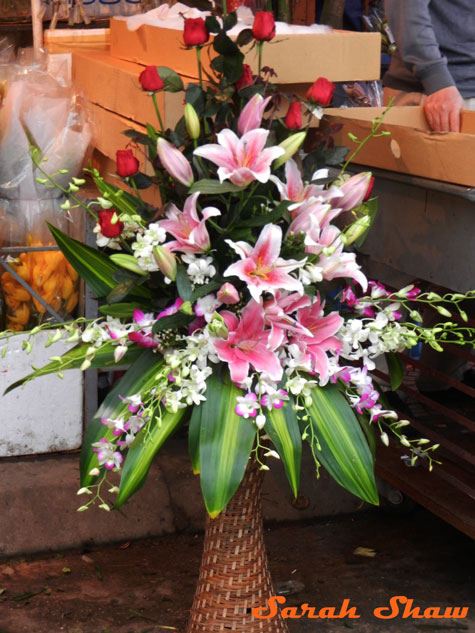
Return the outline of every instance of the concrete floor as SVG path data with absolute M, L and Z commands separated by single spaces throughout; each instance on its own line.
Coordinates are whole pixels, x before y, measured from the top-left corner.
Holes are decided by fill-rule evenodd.
M 375 509 L 351 515 L 289 523 L 266 524 L 266 539 L 271 569 L 276 587 L 291 580 L 299 591 L 287 597 L 287 607 L 308 603 L 313 606 L 339 606 L 347 598 L 361 617 L 353 620 L 287 620 L 291 633 L 330 633 L 352 629 L 359 633 L 428 633 L 440 631 L 459 631 L 475 633 L 475 549 L 472 541 L 421 508 L 405 516 L 394 515 Z M 166 631 L 183 631 L 192 599 L 201 556 L 202 534 L 190 531 L 144 540 L 86 549 L 0 560 L 0 633 L 158 633 Z M 377 619 L 372 612 L 375 608 L 387 606 L 392 596 L 405 596 L 422 608 L 469 606 L 468 616 L 462 619 L 401 618 L 401 614 L 390 620 Z

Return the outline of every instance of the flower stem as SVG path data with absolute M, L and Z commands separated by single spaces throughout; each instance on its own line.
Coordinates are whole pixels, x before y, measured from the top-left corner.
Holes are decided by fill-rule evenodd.
M 154 105 L 157 115 L 158 119 L 161 129 L 162 133 L 164 131 L 164 127 L 160 112 L 157 101 L 156 96 L 156 92 L 152 93 L 152 97 Z
M 130 178 L 130 181 L 134 190 L 134 191 L 142 206 L 145 206 L 142 198 L 135 182 L 135 179 L 132 175 Z
M 201 55 L 201 46 L 197 46 L 196 48 L 196 52 L 197 56 L 198 65 L 199 83 L 201 89 L 202 87 L 202 74 Z
M 223 16 L 223 18 L 226 18 L 227 16 L 227 0 L 222 0 Z
M 261 41 L 257 42 L 258 52 L 258 75 L 260 78 L 261 73 L 262 63 L 262 55 L 263 43 L 264 42 Z

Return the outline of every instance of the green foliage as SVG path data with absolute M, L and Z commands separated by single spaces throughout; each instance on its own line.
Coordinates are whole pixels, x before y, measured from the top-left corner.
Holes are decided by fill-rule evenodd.
M 283 407 L 279 409 L 274 408 L 269 412 L 267 412 L 267 421 L 265 429 L 276 449 L 284 465 L 285 471 L 294 496 L 297 497 L 299 488 L 301 463 L 302 444 L 301 435 L 298 422 L 294 408 L 294 403 L 292 399 L 288 402 L 285 402 Z

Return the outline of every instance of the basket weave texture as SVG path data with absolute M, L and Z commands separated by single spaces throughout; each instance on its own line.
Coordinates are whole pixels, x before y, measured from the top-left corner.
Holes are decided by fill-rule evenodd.
M 262 513 L 261 508 L 262 472 L 254 462 L 248 468 L 239 488 L 223 512 L 214 519 L 207 518 L 203 553 L 198 583 L 186 633 L 215 633 L 227 631 L 246 633 L 288 633 L 287 625 L 280 615 L 270 619 L 264 620 L 253 617 L 251 612 L 253 608 L 266 606 L 269 597 L 274 595 L 268 565 L 263 535 Z

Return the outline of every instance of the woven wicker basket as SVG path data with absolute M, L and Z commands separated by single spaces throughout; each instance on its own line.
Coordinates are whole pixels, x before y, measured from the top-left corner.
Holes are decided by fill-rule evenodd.
M 288 633 L 287 625 L 280 615 L 267 620 L 253 618 L 251 610 L 256 607 L 264 607 L 273 591 L 263 536 L 261 504 L 262 472 L 254 462 L 248 468 L 242 483 L 224 511 L 215 519 L 207 519 L 203 553 L 198 583 L 186 633 L 215 633 L 229 631 L 245 633 Z

